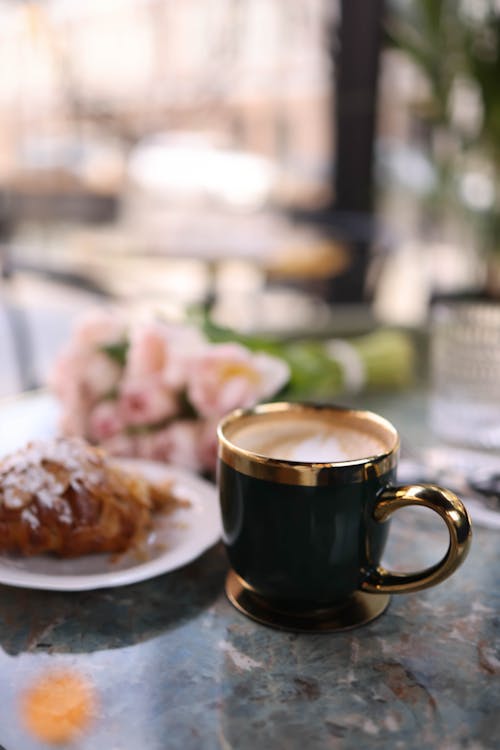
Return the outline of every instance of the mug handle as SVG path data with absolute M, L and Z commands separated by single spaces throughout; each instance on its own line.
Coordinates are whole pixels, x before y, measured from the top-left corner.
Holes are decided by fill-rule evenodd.
M 387 488 L 380 493 L 374 507 L 373 516 L 377 522 L 385 523 L 396 510 L 410 505 L 431 508 L 446 522 L 450 538 L 448 550 L 441 561 L 423 570 L 407 573 L 397 573 L 389 571 L 380 566 L 371 571 L 360 587 L 362 591 L 375 594 L 407 593 L 416 591 L 436 585 L 451 575 L 465 559 L 469 550 L 472 535 L 470 518 L 466 509 L 458 497 L 450 491 L 434 485 L 409 485 L 411 486 L 391 487 Z

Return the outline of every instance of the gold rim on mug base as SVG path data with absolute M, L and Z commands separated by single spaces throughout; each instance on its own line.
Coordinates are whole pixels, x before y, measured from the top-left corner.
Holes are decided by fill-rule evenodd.
M 261 624 L 280 630 L 292 632 L 326 633 L 347 631 L 365 625 L 382 615 L 388 607 L 391 597 L 383 594 L 369 594 L 359 591 L 355 592 L 345 601 L 329 608 L 304 612 L 287 612 L 282 609 L 276 609 L 263 598 L 253 593 L 244 586 L 239 576 L 231 569 L 226 577 L 225 589 L 227 597 L 233 606 L 249 618 Z

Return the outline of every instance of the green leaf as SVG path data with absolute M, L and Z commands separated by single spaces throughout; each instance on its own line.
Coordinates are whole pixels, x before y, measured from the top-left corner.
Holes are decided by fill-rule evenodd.
M 129 344 L 126 340 L 121 342 L 101 346 L 101 351 L 104 353 L 121 366 L 125 366 Z
M 343 382 L 342 371 L 340 365 L 328 356 L 321 342 L 303 341 L 284 345 L 281 354 L 282 358 L 288 363 L 291 371 L 291 376 L 289 384 L 285 392 L 286 397 L 294 400 L 303 399 L 326 399 L 332 397 L 342 390 Z

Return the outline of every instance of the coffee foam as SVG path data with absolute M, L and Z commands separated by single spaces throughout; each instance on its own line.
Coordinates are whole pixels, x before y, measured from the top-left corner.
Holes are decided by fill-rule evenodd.
M 272 459 L 310 463 L 319 463 L 342 462 L 366 458 L 384 453 L 388 450 L 388 444 L 376 432 L 370 429 L 370 424 L 359 421 L 359 425 L 349 422 L 344 413 L 340 413 L 337 421 L 334 412 L 329 419 L 322 416 L 301 416 L 286 414 L 260 416 L 251 418 L 232 431 L 230 438 L 234 444 L 243 449 Z

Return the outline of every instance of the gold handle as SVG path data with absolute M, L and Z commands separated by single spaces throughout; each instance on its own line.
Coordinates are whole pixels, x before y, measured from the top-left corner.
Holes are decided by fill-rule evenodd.
M 380 495 L 375 506 L 373 516 L 375 520 L 382 523 L 388 520 L 394 511 L 410 505 L 427 507 L 438 513 L 444 520 L 449 531 L 450 539 L 448 550 L 441 561 L 423 570 L 409 573 L 395 573 L 378 566 L 361 585 L 362 590 L 371 593 L 406 593 L 423 589 L 440 583 L 452 574 L 464 560 L 469 550 L 472 535 L 470 519 L 466 509 L 457 496 L 450 491 L 433 485 L 413 485 L 386 489 Z

